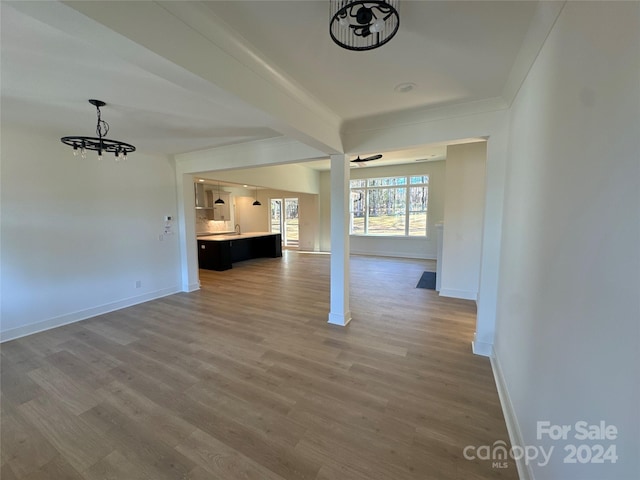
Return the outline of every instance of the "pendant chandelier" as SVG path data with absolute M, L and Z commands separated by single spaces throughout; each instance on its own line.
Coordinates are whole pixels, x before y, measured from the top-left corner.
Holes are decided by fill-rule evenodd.
M 101 100 L 91 99 L 88 102 L 96 107 L 97 113 L 96 137 L 76 136 L 68 136 L 60 138 L 63 143 L 72 147 L 74 156 L 80 155 L 85 160 L 87 150 L 98 151 L 98 159 L 101 160 L 103 152 L 107 152 L 114 153 L 116 161 L 127 160 L 127 154 L 135 151 L 136 147 L 130 144 L 116 140 L 113 140 L 105 138 L 109 130 L 109 124 L 105 121 L 101 119 L 101 113 L 100 108 L 107 104 Z
M 255 200 L 252 205 L 255 206 L 261 206 L 261 202 L 258 201 L 257 196 L 258 192 L 258 188 L 256 186 L 255 193 Z
M 218 198 L 219 199 L 215 200 L 214 204 L 219 204 L 217 205 L 225 204 L 224 200 L 221 199 L 220 190 L 220 183 L 218 180 Z
M 387 43 L 397 32 L 399 27 L 398 0 L 330 0 L 330 35 L 334 42 L 345 49 L 358 51 L 375 49 Z

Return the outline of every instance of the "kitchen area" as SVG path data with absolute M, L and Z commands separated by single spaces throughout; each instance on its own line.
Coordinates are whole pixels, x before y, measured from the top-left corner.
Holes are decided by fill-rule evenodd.
M 273 258 L 282 257 L 282 235 L 278 232 L 271 232 L 259 229 L 243 232 L 241 222 L 247 227 L 258 226 L 262 223 L 268 227 L 269 209 L 258 200 L 258 188 L 255 186 L 255 200 L 249 205 L 248 199 L 252 198 L 246 196 L 248 185 L 239 186 L 210 182 L 199 178 L 194 184 L 196 219 L 196 231 L 199 268 L 220 271 L 231 269 L 233 263 L 255 258 L 269 257 Z M 255 222 L 254 216 L 264 217 L 265 222 Z

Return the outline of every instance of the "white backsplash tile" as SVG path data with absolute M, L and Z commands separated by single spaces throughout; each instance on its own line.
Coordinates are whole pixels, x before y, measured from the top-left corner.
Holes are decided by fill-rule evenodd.
M 209 233 L 228 232 L 234 230 L 234 226 L 232 225 L 230 221 L 219 221 L 209 220 L 206 215 L 200 210 L 196 210 L 196 234 Z

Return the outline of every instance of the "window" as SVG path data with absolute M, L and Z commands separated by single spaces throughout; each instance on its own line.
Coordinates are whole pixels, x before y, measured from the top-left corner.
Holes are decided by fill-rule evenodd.
M 350 233 L 354 235 L 401 236 L 427 236 L 428 175 L 416 176 L 388 177 L 350 180 Z

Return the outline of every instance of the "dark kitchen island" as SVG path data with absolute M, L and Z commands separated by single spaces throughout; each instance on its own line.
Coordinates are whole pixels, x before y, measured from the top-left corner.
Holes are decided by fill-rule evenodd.
M 199 268 L 220 271 L 231 269 L 232 263 L 254 258 L 269 257 L 282 257 L 281 234 L 253 232 L 251 233 L 201 236 L 197 238 Z

